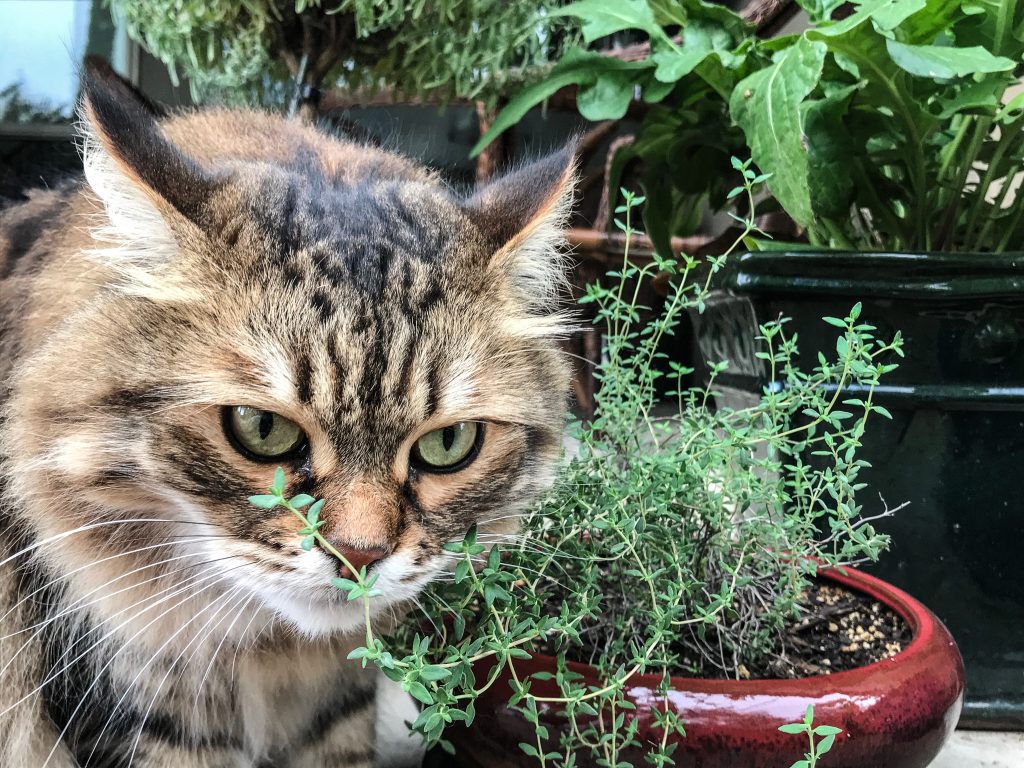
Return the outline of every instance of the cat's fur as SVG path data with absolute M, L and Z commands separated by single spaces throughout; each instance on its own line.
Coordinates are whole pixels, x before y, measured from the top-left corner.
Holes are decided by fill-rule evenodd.
M 310 458 L 287 465 L 289 492 L 325 498 L 326 536 L 351 547 L 380 547 L 392 553 L 374 567 L 383 596 L 373 601 L 378 620 L 387 621 L 448 563 L 440 548 L 475 523 L 499 535 L 513 530 L 516 512 L 548 484 L 559 450 L 569 369 L 555 341 L 565 326 L 553 303 L 561 276 L 560 227 L 572 194 L 573 157 L 567 149 L 462 198 L 445 187 L 435 175 L 393 154 L 331 138 L 302 123 L 252 111 L 215 110 L 159 117 L 103 64 L 91 62 L 84 77 L 83 132 L 87 182 L 39 193 L 0 216 L 0 476 L 3 491 L 0 563 L 0 764 L 6 768 L 124 768 L 333 768 L 374 762 L 374 674 L 343 658 L 360 640 L 360 610 L 329 584 L 338 566 L 326 552 L 301 550 L 297 520 L 282 510 L 257 510 L 246 499 L 268 487 L 276 465 L 249 461 L 230 446 L 220 422 L 223 406 L 250 405 L 279 412 L 301 425 L 311 441 Z M 409 464 L 410 445 L 423 433 L 464 419 L 486 423 L 486 439 L 474 463 L 453 474 L 417 473 Z

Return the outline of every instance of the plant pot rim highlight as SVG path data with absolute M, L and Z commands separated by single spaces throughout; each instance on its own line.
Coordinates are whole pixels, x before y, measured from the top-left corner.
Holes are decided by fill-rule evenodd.
M 748 294 L 771 293 L 775 295 L 811 294 L 862 297 L 866 296 L 899 298 L 946 299 L 953 297 L 1018 297 L 1024 294 L 1024 252 L 980 253 L 937 252 L 843 251 L 796 247 L 789 249 L 748 252 L 728 261 L 718 281 L 718 288 Z

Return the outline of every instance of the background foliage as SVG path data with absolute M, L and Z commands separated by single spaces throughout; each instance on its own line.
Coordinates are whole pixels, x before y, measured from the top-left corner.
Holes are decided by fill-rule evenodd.
M 813 25 L 803 33 L 762 40 L 731 11 L 699 0 L 580 0 L 559 11 L 580 20 L 586 47 L 570 50 L 541 82 L 518 93 L 479 147 L 548 95 L 553 85 L 580 85 L 580 113 L 593 120 L 622 117 L 636 89 L 650 106 L 635 144 L 618 160 L 643 159 L 642 185 L 649 200 L 644 223 L 664 251 L 669 234 L 691 234 L 704 203 L 720 209 L 731 181 L 726 163 L 732 154 L 751 157 L 768 174 L 772 201 L 802 227 L 810 243 L 845 249 L 1002 251 L 1024 247 L 1024 199 L 1015 194 L 1024 158 L 1024 96 L 1008 93 L 1024 71 L 1024 4 L 1016 0 L 853 0 L 800 0 Z M 599 49 L 605 36 L 623 30 L 635 30 L 650 40 L 650 54 L 638 62 L 609 62 Z
M 548 14 L 565 0 L 532 0 L 523 3 L 500 0 L 209 0 L 109 0 L 117 12 L 128 22 L 130 34 L 171 69 L 187 76 L 196 98 L 235 102 L 279 103 L 287 97 L 280 84 L 294 76 L 301 47 L 331 25 L 340 32 L 342 51 L 322 79 L 325 87 L 370 91 L 388 84 L 405 96 L 430 96 L 443 101 L 455 97 L 491 100 L 527 69 L 558 57 L 574 39 L 572 22 L 560 17 L 557 22 Z

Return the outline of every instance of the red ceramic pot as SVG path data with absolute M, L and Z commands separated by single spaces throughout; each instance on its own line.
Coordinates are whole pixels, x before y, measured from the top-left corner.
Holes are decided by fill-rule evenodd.
M 709 680 L 674 677 L 668 704 L 685 722 L 686 736 L 671 739 L 678 744 L 673 756 L 679 768 L 786 768 L 801 757 L 807 746 L 806 736 L 779 733 L 778 726 L 801 721 L 809 704 L 815 705 L 815 723 L 837 726 L 843 730 L 829 754 L 821 759 L 822 768 L 924 768 L 934 759 L 956 725 L 963 702 L 964 670 L 961 656 L 949 632 L 927 608 L 896 587 L 863 573 L 848 569 L 845 574 L 829 572 L 822 577 L 882 602 L 903 617 L 914 633 L 911 643 L 895 657 L 849 671 L 792 680 Z M 462 761 L 488 768 L 535 765 L 517 746 L 521 742 L 534 743 L 533 728 L 505 705 L 506 681 L 500 679 L 478 700 L 476 720 L 470 728 L 455 727 L 446 732 Z M 658 739 L 651 710 L 666 705 L 656 692 L 660 677 L 638 675 L 631 680 L 626 694 L 636 707 L 641 742 Z M 556 668 L 553 657 L 538 655 L 515 664 L 520 676 Z M 542 719 L 553 735 L 566 724 L 555 709 L 542 710 Z M 558 688 L 550 681 L 534 681 L 531 690 L 539 696 L 559 696 Z M 591 684 L 600 682 L 591 666 L 572 664 Z M 636 766 L 646 765 L 641 754 L 622 755 Z M 577 759 L 580 766 L 594 765 L 581 754 Z M 483 679 L 486 669 L 480 669 L 477 679 Z

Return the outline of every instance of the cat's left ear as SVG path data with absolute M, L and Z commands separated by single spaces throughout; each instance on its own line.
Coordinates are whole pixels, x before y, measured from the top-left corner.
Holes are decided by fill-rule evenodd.
M 540 309 L 550 309 L 561 287 L 565 283 L 564 230 L 574 200 L 578 142 L 572 141 L 562 149 L 491 182 L 477 191 L 467 202 L 467 211 L 496 248 L 487 271 L 500 273 L 528 304 Z
M 159 219 L 174 221 L 178 216 L 197 225 L 202 220 L 204 209 L 217 185 L 215 178 L 167 139 L 158 122 L 159 110 L 130 84 L 117 75 L 105 60 L 91 56 L 85 59 L 82 75 L 82 130 L 84 142 L 84 163 L 87 181 L 105 205 L 112 224 L 129 236 L 143 234 L 137 230 L 156 226 Z

